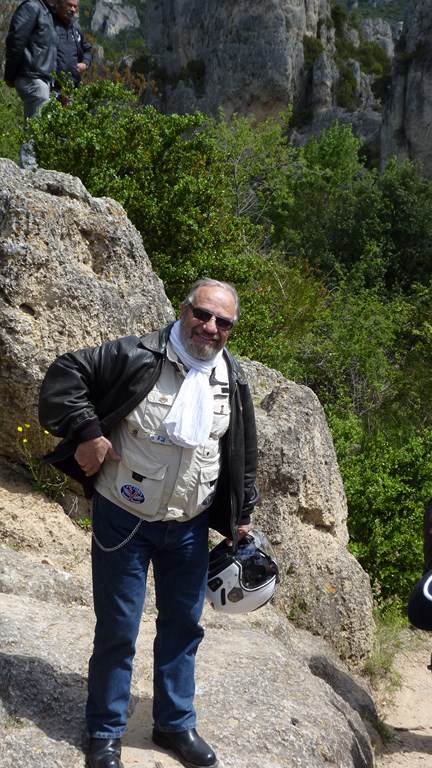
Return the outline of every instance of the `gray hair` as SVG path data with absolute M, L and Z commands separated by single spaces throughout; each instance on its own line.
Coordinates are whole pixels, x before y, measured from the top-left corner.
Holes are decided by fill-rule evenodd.
M 191 288 L 185 301 L 187 303 L 194 303 L 195 301 L 196 292 L 202 287 L 208 286 L 219 287 L 231 293 L 235 301 L 235 313 L 234 320 L 237 321 L 240 313 L 240 303 L 238 294 L 235 288 L 228 283 L 209 278 L 202 278 L 195 283 Z

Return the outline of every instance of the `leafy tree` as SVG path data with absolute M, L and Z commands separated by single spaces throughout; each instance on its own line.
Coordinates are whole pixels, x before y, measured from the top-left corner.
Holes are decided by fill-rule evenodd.
M 386 214 L 383 218 L 383 229 L 386 235 L 385 246 L 388 265 L 386 280 L 389 290 L 401 289 L 407 293 L 414 283 L 429 284 L 432 268 L 432 219 L 430 213 L 432 206 L 432 181 L 422 176 L 419 168 L 412 162 L 399 163 L 394 159 L 387 164 L 380 182 L 380 189 Z
M 321 284 L 304 264 L 288 265 L 273 255 L 255 254 L 254 261 L 248 264 L 253 267 L 248 280 L 241 288 L 240 293 L 242 312 L 238 329 L 230 339 L 230 348 L 239 354 L 256 359 L 269 367 L 274 368 L 291 377 L 297 349 L 301 346 L 306 331 L 311 330 L 326 296 L 325 292 Z
M 362 262 L 363 275 L 368 279 L 366 265 L 372 248 L 374 254 L 373 267 L 369 280 L 376 281 L 376 255 L 381 249 L 381 197 L 375 172 L 367 171 L 359 157 L 360 143 L 353 135 L 351 128 L 336 122 L 317 138 L 311 137 L 300 154 L 292 184 L 292 199 L 288 205 L 286 200 L 275 194 L 270 215 L 273 225 L 272 245 L 283 250 L 288 258 L 301 256 L 324 277 L 328 285 L 335 285 L 355 264 Z
M 379 291 L 358 287 L 354 290 L 350 281 L 344 281 L 327 296 L 324 310 L 315 314 L 315 323 L 309 331 L 303 334 L 296 356 L 296 377 L 314 389 L 323 404 L 342 417 L 348 417 L 350 413 L 363 420 L 364 425 L 370 430 L 377 421 L 377 414 L 382 410 L 387 399 L 392 399 L 398 391 L 400 378 L 398 363 L 398 336 L 404 326 L 408 311 L 402 301 L 385 299 Z
M 391 402 L 380 416 L 383 424 L 398 424 L 399 432 L 403 430 L 409 435 L 416 429 L 432 428 L 431 372 L 432 368 L 432 287 L 430 283 L 426 286 L 415 285 L 409 296 L 404 301 L 404 316 L 397 342 L 399 364 L 399 387 Z
M 375 433 L 372 439 L 365 439 L 361 429 L 357 428 L 357 443 L 347 443 L 347 425 L 334 419 L 330 422 L 338 445 L 338 459 L 344 480 L 349 510 L 348 522 L 351 539 L 350 549 L 370 576 L 376 595 L 380 602 L 391 599 L 405 604 L 410 591 L 422 572 L 423 565 L 422 552 L 423 514 L 424 506 L 432 495 L 432 430 L 428 429 L 398 442 L 381 432 Z M 341 437 L 345 430 L 345 442 Z
M 294 200 L 294 178 L 298 168 L 299 154 L 287 141 L 284 131 L 292 116 L 292 109 L 288 108 L 277 120 L 272 117 L 258 123 L 253 116 L 239 117 L 235 114 L 228 119 L 221 110 L 218 120 L 207 118 L 205 130 L 214 140 L 222 157 L 230 182 L 227 187 L 232 211 L 236 216 L 245 217 L 258 224 L 263 225 L 268 233 L 271 222 L 269 215 L 273 199 L 277 198 L 280 205 L 290 206 Z
M 232 272 L 231 262 L 240 254 L 245 239 L 254 239 L 253 229 L 247 236 L 247 220 L 241 221 L 232 215 L 227 200 L 225 174 L 213 141 L 200 129 L 204 122 L 202 114 L 163 116 L 151 107 L 141 107 L 136 96 L 116 83 L 92 83 L 78 90 L 70 107 L 64 109 L 54 100 L 38 121 L 32 121 L 32 133 L 39 162 L 43 165 L 79 176 L 92 194 L 112 196 L 124 206 L 130 218 L 143 235 L 146 249 L 171 298 L 177 301 L 191 281 L 211 269 L 216 277 Z
M 272 246 L 283 250 L 287 257 L 302 255 L 314 269 L 318 269 L 327 285 L 335 285 L 361 263 L 366 285 L 375 286 L 377 277 L 376 268 L 379 257 L 381 278 L 390 294 L 401 290 L 407 294 L 415 283 L 428 284 L 432 268 L 432 220 L 429 213 L 432 206 L 432 181 L 424 178 L 413 163 L 398 163 L 395 159 L 388 163 L 381 177 L 373 170 L 366 170 L 359 154 L 360 143 L 353 135 L 350 127 L 335 123 L 317 138 L 311 138 L 303 149 L 294 178 L 289 180 L 291 195 L 289 202 L 273 195 L 269 216 L 272 223 Z M 367 269 L 368 254 L 371 249 L 375 253 L 370 274 Z
M 268 364 L 284 370 L 295 336 L 299 334 L 305 322 L 310 324 L 322 293 L 322 287 L 303 265 L 289 264 L 265 247 L 269 224 L 266 218 L 270 200 L 276 189 L 279 199 L 290 199 L 290 188 L 286 181 L 288 171 L 292 175 L 295 153 L 287 147 L 280 125 L 273 121 L 255 127 L 251 120 L 207 121 L 202 114 L 164 116 L 151 107 L 142 108 L 134 95 L 115 83 L 90 83 L 78 90 L 71 105 L 65 108 L 53 101 L 31 128 L 39 161 L 42 165 L 78 175 L 93 195 L 108 195 L 119 201 L 142 234 L 145 246 L 171 300 L 177 305 L 192 281 L 205 274 L 233 282 L 239 291 L 243 309 L 238 333 L 233 335 L 233 349 L 260 357 Z

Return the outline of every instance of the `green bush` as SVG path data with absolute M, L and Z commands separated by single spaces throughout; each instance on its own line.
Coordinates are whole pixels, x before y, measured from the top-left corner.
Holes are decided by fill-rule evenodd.
M 378 43 L 371 41 L 363 41 L 358 48 L 356 57 L 359 61 L 364 72 L 368 74 L 379 76 L 389 72 L 391 64 L 389 57 L 384 50 Z
M 8 158 L 17 162 L 19 161 L 19 153 L 20 145 L 23 139 L 23 112 L 22 103 L 16 91 L 6 86 L 4 82 L 0 80 L 0 157 Z
M 432 429 L 427 429 L 399 443 L 381 431 L 350 448 L 340 437 L 340 427 L 334 419 L 331 424 L 338 450 L 338 458 L 344 479 L 349 511 L 348 523 L 351 540 L 350 549 L 370 576 L 378 601 L 397 600 L 404 605 L 413 586 L 422 573 L 423 519 L 424 506 L 432 496 Z
M 323 45 L 321 41 L 317 38 L 313 36 L 309 35 L 303 35 L 303 50 L 305 63 L 309 66 L 313 64 L 323 50 Z
M 337 101 L 340 106 L 345 108 L 348 110 L 354 110 L 357 105 L 357 83 L 351 66 L 348 62 L 344 61 L 340 58 L 337 59 L 339 74 L 336 91 L 337 93 Z
M 223 274 L 227 261 L 237 255 L 243 243 L 244 227 L 231 214 L 226 202 L 226 186 L 224 172 L 213 143 L 200 128 L 204 122 L 202 114 L 161 116 L 153 107 L 141 108 L 135 95 L 116 83 L 92 83 L 78 90 L 71 106 L 65 109 L 53 100 L 38 121 L 32 121 L 31 129 L 39 162 L 42 166 L 53 168 L 79 176 L 92 194 L 111 196 L 124 206 L 131 220 L 143 234 L 146 249 L 172 298 L 177 299 L 193 279 L 207 270 L 209 263 L 218 264 L 217 274 Z

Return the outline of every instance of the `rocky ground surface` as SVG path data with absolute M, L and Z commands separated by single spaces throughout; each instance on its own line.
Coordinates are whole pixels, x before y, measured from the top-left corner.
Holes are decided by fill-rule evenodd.
M 39 562 L 55 569 L 63 569 L 83 580 L 83 609 L 77 609 L 88 613 L 89 632 L 92 620 L 90 602 L 89 586 L 90 582 L 89 557 L 90 534 L 70 524 L 58 506 L 53 517 L 53 505 L 41 495 L 32 493 L 27 478 L 16 472 L 17 467 L 8 468 L 0 464 L 0 538 L 10 549 L 38 556 Z M 432 640 L 427 633 L 405 629 L 402 634 L 402 644 L 395 660 L 395 668 L 400 677 L 400 684 L 394 691 L 377 695 L 379 716 L 389 729 L 390 738 L 377 758 L 377 768 L 432 768 L 432 673 L 428 668 L 432 646 Z M 170 754 L 155 747 L 151 741 L 151 704 L 150 675 L 139 675 L 138 703 L 129 721 L 127 731 L 123 740 L 123 759 L 128 768 L 172 768 L 180 764 Z M 152 633 L 143 632 L 139 650 L 140 656 L 151 656 Z M 18 570 L 14 577 L 14 593 L 25 596 L 32 592 L 32 584 L 23 580 L 22 589 L 16 582 Z M 13 612 L 13 595 L 3 594 L 5 618 Z M 211 635 L 218 629 L 209 616 L 209 647 L 207 653 L 212 653 Z M 58 588 L 58 584 L 46 579 L 46 590 Z M 259 652 L 258 648 L 249 647 L 249 659 Z M 10 762 L 3 762 L 0 754 L 0 768 L 9 768 Z M 253 635 L 247 630 L 248 643 L 253 643 Z M 69 512 L 76 514 L 73 503 Z M 61 589 L 67 592 L 67 582 Z M 154 613 L 154 606 L 150 606 L 150 614 Z M 239 625 L 236 633 L 243 630 Z M 211 717 L 208 727 L 211 731 Z

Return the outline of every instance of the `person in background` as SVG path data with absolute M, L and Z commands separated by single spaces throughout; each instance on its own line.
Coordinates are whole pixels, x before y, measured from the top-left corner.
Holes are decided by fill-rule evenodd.
M 53 86 L 53 76 L 55 72 L 69 74 L 75 86 L 79 84 L 83 73 L 88 67 L 91 61 L 92 45 L 84 39 L 83 31 L 75 18 L 78 7 L 78 0 L 24 0 L 13 13 L 6 41 L 6 55 L 4 79 L 8 87 L 15 87 L 23 103 L 24 113 L 24 129 L 28 119 L 36 116 L 45 103 L 49 100 Z M 20 165 L 24 168 L 36 168 L 37 164 L 32 145 L 26 139 L 20 147 Z
M 57 357 L 48 369 L 41 388 L 39 403 L 40 425 L 63 440 L 46 460 L 81 482 L 88 496 L 92 495 L 92 573 L 96 623 L 93 652 L 89 664 L 86 717 L 90 740 L 88 759 L 90 768 L 121 768 L 121 738 L 125 728 L 135 647 L 145 599 L 147 572 L 152 561 L 157 609 L 153 686 L 153 743 L 174 752 L 187 768 L 214 768 L 219 764 L 213 750 L 196 731 L 194 659 L 204 633 L 200 623 L 207 583 L 209 526 L 236 543 L 250 530 L 250 515 L 259 496 L 255 485 L 257 446 L 254 410 L 249 387 L 238 361 L 224 348 L 239 314 L 238 294 L 231 285 L 205 278 L 194 285 L 182 303 L 179 321 L 141 337 L 133 335 Z
M 13 14 L 5 44 L 5 65 L 4 80 L 9 87 L 15 87 L 23 103 L 24 111 L 24 128 L 28 119 L 35 116 L 44 104 L 49 100 L 52 82 L 52 73 L 57 69 L 57 37 L 50 5 L 43 0 L 23 0 Z M 32 148 L 28 141 L 23 141 L 20 151 L 20 165 L 24 168 L 36 168 L 36 162 Z
M 92 46 L 85 38 L 81 27 L 76 17 L 78 10 L 78 0 L 57 0 L 53 6 L 54 12 L 54 23 L 57 35 L 57 75 L 59 76 L 63 73 L 71 78 L 75 87 L 79 86 L 83 73 L 89 68 L 92 57 Z M 61 93 L 61 82 L 56 81 L 54 88 Z

